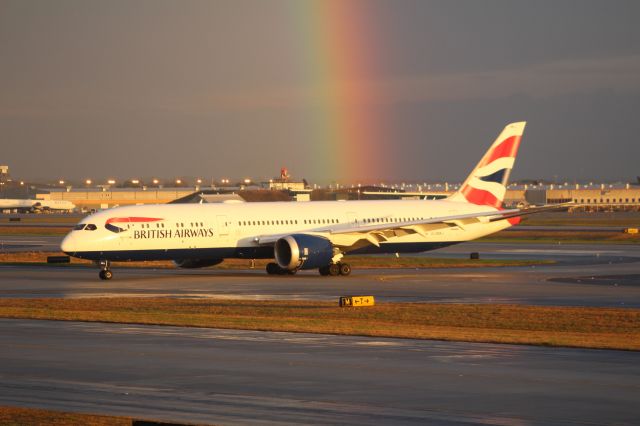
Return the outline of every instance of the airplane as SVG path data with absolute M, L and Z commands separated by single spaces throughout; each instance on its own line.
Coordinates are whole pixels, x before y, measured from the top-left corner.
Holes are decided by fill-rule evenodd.
M 0 210 L 13 210 L 25 212 L 59 211 L 70 211 L 74 210 L 76 206 L 72 202 L 65 200 L 54 200 L 32 199 L 0 199 Z
M 521 216 L 542 211 L 549 208 L 517 209 L 504 210 L 502 204 L 526 122 L 517 122 L 506 126 L 456 193 L 443 200 L 383 200 L 295 202 L 260 202 L 250 203 L 234 200 L 213 204 L 176 204 L 124 206 L 98 212 L 81 220 L 61 242 L 61 250 L 69 256 L 96 261 L 100 268 L 99 278 L 107 280 L 112 278 L 111 261 L 173 260 L 179 268 L 200 268 L 219 264 L 226 258 L 257 259 L 276 259 L 265 267 L 268 274 L 294 274 L 300 270 L 317 269 L 322 276 L 350 275 L 352 267 L 341 260 L 345 255 L 379 253 L 413 253 L 436 249 L 482 237 L 505 229 L 519 222 Z

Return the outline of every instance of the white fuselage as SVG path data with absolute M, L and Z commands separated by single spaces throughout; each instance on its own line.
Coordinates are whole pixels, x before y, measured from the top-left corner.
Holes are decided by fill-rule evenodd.
M 0 209 L 14 209 L 29 210 L 34 206 L 37 201 L 28 199 L 0 199 Z
M 0 199 L 0 209 L 31 211 L 42 210 L 47 210 L 70 211 L 76 207 L 72 202 L 65 200 L 53 200 L 31 199 Z
M 36 207 L 43 209 L 58 211 L 71 211 L 75 209 L 75 204 L 69 201 L 65 200 L 36 200 Z
M 415 200 L 391 200 L 387 201 L 343 201 L 189 204 L 169 204 L 120 207 L 99 212 L 85 218 L 63 241 L 62 250 L 70 255 L 95 260 L 140 260 L 202 258 L 273 258 L 273 246 L 261 244 L 260 240 L 263 236 L 324 233 L 387 223 L 408 222 L 473 213 L 497 211 L 492 207 L 442 200 L 437 201 Z M 407 252 L 419 252 L 474 239 L 502 230 L 510 226 L 507 220 L 490 221 L 481 217 L 472 221 L 421 225 L 421 233 L 394 231 L 378 245 L 355 244 L 348 248 L 349 242 L 342 243 L 344 253 Z M 354 239 L 348 235 L 335 235 L 336 241 Z

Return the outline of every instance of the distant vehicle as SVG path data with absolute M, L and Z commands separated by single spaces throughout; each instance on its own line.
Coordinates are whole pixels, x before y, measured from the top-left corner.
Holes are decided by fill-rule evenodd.
M 154 260 L 173 260 L 178 267 L 197 268 L 216 265 L 226 258 L 276 259 L 266 267 L 269 274 L 293 274 L 302 269 L 318 269 L 321 275 L 350 275 L 351 267 L 341 259 L 347 254 L 417 252 L 436 249 L 492 234 L 519 222 L 520 216 L 541 211 L 549 208 L 503 210 L 502 205 L 510 172 L 513 167 L 526 122 L 508 124 L 457 192 L 443 200 L 399 200 L 288 202 L 174 204 L 130 206 L 101 211 L 85 218 L 66 236 L 61 245 L 62 251 L 71 256 L 95 261 L 101 266 L 100 279 L 111 279 L 110 262 L 115 261 Z
M 65 211 L 69 212 L 74 210 L 76 206 L 72 202 L 64 200 L 52 200 L 30 199 L 0 199 L 0 210 L 8 210 L 22 212 L 31 212 L 33 213 L 47 211 Z

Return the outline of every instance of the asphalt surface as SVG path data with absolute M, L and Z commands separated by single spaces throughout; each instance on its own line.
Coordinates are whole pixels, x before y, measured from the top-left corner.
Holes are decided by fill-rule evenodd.
M 5 252 L 43 251 L 52 251 L 56 252 L 60 251 L 60 246 L 63 236 L 41 236 L 37 235 L 33 236 L 0 236 L 0 253 Z
M 294 276 L 268 276 L 261 270 L 230 271 L 213 268 L 197 270 L 165 269 L 113 268 L 114 279 L 110 281 L 99 281 L 97 268 L 60 266 L 0 266 L 0 297 L 65 297 L 144 296 L 217 298 L 335 300 L 345 294 L 359 294 L 374 295 L 379 301 L 397 301 L 455 303 L 507 303 L 549 305 L 640 307 L 640 246 L 628 245 L 562 245 L 466 243 L 424 255 L 439 257 L 462 257 L 473 251 L 480 252 L 482 258 L 513 258 L 544 259 L 556 261 L 554 265 L 500 268 L 354 270 L 350 277 L 321 277 L 314 271 L 303 271 Z
M 0 404 L 144 417 L 168 421 L 226 424 L 486 424 L 507 425 L 552 424 L 636 424 L 640 414 L 640 356 L 635 352 L 546 348 L 510 345 L 480 344 L 282 333 L 67 322 L 0 320 Z
M 222 424 L 493 424 L 497 425 L 564 424 L 636 424 L 640 414 L 640 353 L 636 352 L 550 348 L 522 346 L 226 330 L 0 319 L 0 404 L 129 416 L 176 422 Z M 640 247 L 631 245 L 560 245 L 467 243 L 424 255 L 438 257 L 463 257 L 476 250 L 484 258 L 522 258 L 555 260 L 556 265 L 516 268 L 355 270 L 350 277 L 322 277 L 311 271 L 292 276 L 269 276 L 258 270 L 244 271 L 114 268 L 115 278 L 108 282 L 98 280 L 97 269 L 87 267 L 49 266 L 0 266 L 0 297 L 51 297 L 150 296 L 210 298 L 335 300 L 344 294 L 373 294 L 378 301 L 464 302 L 627 307 L 640 307 Z

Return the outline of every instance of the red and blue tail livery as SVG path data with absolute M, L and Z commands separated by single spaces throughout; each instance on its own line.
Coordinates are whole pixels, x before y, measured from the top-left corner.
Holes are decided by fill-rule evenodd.
M 449 198 L 452 201 L 462 201 L 478 205 L 490 206 L 496 208 L 501 208 L 507 188 L 509 176 L 514 164 L 526 123 L 520 122 L 507 125 L 504 129 L 474 169 L 462 185 L 460 190 Z

